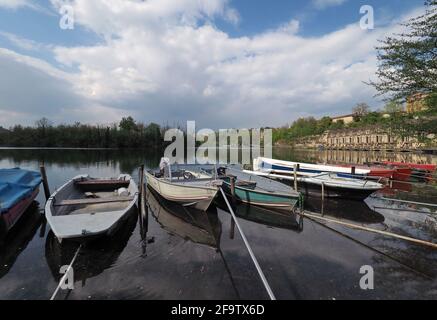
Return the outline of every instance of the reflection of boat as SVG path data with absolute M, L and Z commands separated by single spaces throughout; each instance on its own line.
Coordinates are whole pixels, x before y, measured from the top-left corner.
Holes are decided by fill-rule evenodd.
M 373 210 L 364 202 L 353 201 L 345 199 L 338 200 L 336 199 L 330 199 L 324 202 L 320 201 L 320 198 L 310 198 L 305 200 L 305 209 L 312 212 L 322 214 L 323 216 L 332 217 L 337 219 L 348 220 L 353 222 L 369 224 L 375 224 L 384 222 L 385 219 L 383 215 Z
M 80 239 L 99 236 L 99 235 L 110 234 L 116 229 L 129 212 L 135 208 L 138 197 L 138 187 L 130 175 L 122 174 L 116 179 L 101 179 L 91 178 L 86 175 L 81 175 L 74 178 L 68 182 L 53 194 L 47 202 L 45 211 L 48 223 L 49 223 L 54 234 L 60 239 Z
M 36 197 L 39 191 L 39 186 L 41 182 L 41 175 L 37 172 L 17 168 L 13 169 L 0 169 L 0 231 L 5 230 L 6 232 L 12 228 Z
M 74 282 L 81 281 L 84 286 L 86 279 L 94 277 L 115 265 L 120 255 L 123 251 L 136 227 L 138 216 L 134 211 L 128 215 L 126 222 L 110 237 L 105 237 L 89 243 L 82 247 L 78 256 L 73 265 L 74 271 Z M 70 241 L 59 242 L 53 232 L 50 232 L 47 237 L 45 245 L 45 255 L 47 263 L 55 280 L 58 282 L 63 275 L 60 271 L 61 266 L 70 264 L 78 248 L 78 244 Z
M 42 221 L 42 217 L 38 210 L 38 206 L 36 202 L 33 202 L 21 219 L 16 224 L 12 230 L 2 239 L 0 239 L 0 279 L 7 274 L 14 264 L 19 255 L 24 251 L 29 243 L 34 237 Z
M 245 220 L 250 221 L 267 226 L 276 228 L 292 230 L 300 232 L 303 228 L 303 218 L 296 213 L 288 212 L 290 213 L 283 213 L 276 211 L 270 210 L 260 207 L 251 206 L 246 204 L 240 204 L 235 207 L 235 212 L 236 216 Z M 225 211 L 227 211 L 227 207 L 223 207 Z
M 152 214 L 160 225 L 167 231 L 184 239 L 187 239 L 195 243 L 204 244 L 217 249 L 221 234 L 221 223 L 218 218 L 216 213 L 212 212 L 204 212 L 204 211 L 189 207 L 185 207 L 176 203 L 167 200 L 161 197 L 152 190 L 149 190 L 146 195 L 147 202 Z
M 147 184 L 157 192 L 161 196 L 170 201 L 173 201 L 186 206 L 191 206 L 198 209 L 206 211 L 216 196 L 221 185 L 221 181 L 215 179 L 210 175 L 206 173 L 183 169 L 175 171 L 172 170 L 168 159 L 164 158 L 161 161 L 159 172 L 153 171 L 146 171 L 145 174 L 147 180 Z
M 223 167 L 219 169 L 220 171 L 220 175 L 224 182 L 223 184 L 223 188 L 227 194 L 231 194 L 231 177 L 235 177 L 235 197 L 240 201 L 247 204 L 264 207 L 271 209 L 291 211 L 296 208 L 301 200 L 300 194 L 291 188 L 279 182 L 228 167 Z

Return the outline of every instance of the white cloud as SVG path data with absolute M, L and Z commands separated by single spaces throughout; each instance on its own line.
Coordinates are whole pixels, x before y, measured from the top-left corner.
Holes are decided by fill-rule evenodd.
M 347 1 L 348 0 L 313 0 L 313 2 L 314 6 L 318 9 L 324 9 L 328 7 L 341 5 Z
M 35 59 L 14 54 L 13 59 L 26 65 L 34 81 L 47 89 L 38 87 L 39 92 L 57 92 L 62 108 L 59 118 L 70 121 L 85 119 L 89 122 L 98 122 L 101 114 L 105 115 L 105 121 L 130 114 L 143 121 L 167 122 L 196 120 L 201 127 L 216 127 L 282 125 L 300 116 L 348 113 L 355 103 L 365 101 L 375 106 L 374 90 L 362 83 L 373 77 L 376 67 L 374 47 L 379 39 L 397 29 L 392 25 L 378 28 L 371 32 L 361 30 L 357 24 L 347 26 L 335 32 L 319 37 L 307 38 L 298 35 L 299 21 L 293 20 L 279 27 L 254 36 L 233 38 L 213 25 L 214 17 L 226 18 L 229 3 L 223 0 L 200 1 L 194 0 L 150 0 L 146 2 L 115 0 L 96 1 L 76 0 L 74 4 L 76 22 L 103 36 L 103 43 L 85 47 L 57 47 L 52 50 L 58 62 L 77 71 L 68 73 Z M 37 99 L 33 113 L 39 117 L 52 110 Z M 2 101 L 1 109 L 10 103 L 15 111 L 21 110 L 11 99 L 18 92 L 12 91 L 9 99 Z M 35 69 L 50 76 L 50 81 L 35 77 Z M 68 103 L 61 103 L 64 95 L 69 95 Z M 29 85 L 26 81 L 21 87 L 22 91 Z M 3 52 L 3 56 L 12 56 L 10 52 Z M 18 75 L 27 78 L 23 70 Z M 92 112 L 94 106 L 100 112 Z
M 23 7 L 33 7 L 34 5 L 31 1 L 27 0 L 0 0 L 0 7 L 6 8 L 9 9 L 15 9 Z
M 18 36 L 11 33 L 0 31 L 0 36 L 4 37 L 5 38 L 16 47 L 29 51 L 37 51 L 45 48 L 49 50 L 50 46 L 46 46 L 42 44 L 32 40 L 21 37 Z

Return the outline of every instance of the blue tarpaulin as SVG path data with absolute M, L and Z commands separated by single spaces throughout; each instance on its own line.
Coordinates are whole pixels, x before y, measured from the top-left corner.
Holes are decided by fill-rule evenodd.
M 41 182 L 41 176 L 39 172 L 24 170 L 17 168 L 12 169 L 0 169 L 0 214 L 7 211 L 20 201 L 25 198 L 32 194 L 34 190 L 38 187 Z

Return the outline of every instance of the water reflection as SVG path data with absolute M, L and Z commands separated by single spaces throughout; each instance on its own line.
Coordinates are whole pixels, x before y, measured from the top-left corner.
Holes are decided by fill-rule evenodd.
M 125 248 L 136 227 L 138 218 L 138 213 L 133 211 L 121 227 L 110 237 L 106 237 L 87 243 L 82 247 L 74 264 L 74 282 L 81 281 L 84 287 L 87 279 L 97 276 L 106 270 L 116 265 L 120 255 Z M 46 260 L 55 281 L 58 282 L 64 274 L 59 273 L 61 266 L 70 264 L 78 248 L 78 244 L 71 241 L 63 241 L 61 244 L 54 235 L 53 232 L 49 232 L 45 245 L 45 254 Z
M 383 215 L 370 208 L 365 202 L 342 199 L 331 199 L 323 201 L 319 198 L 306 198 L 304 203 L 305 209 L 312 212 L 321 214 L 324 216 L 358 223 L 371 224 L 377 224 L 382 223 L 386 220 Z
M 168 232 L 195 243 L 209 246 L 215 248 L 219 248 L 219 244 L 222 230 L 221 223 L 217 216 L 217 213 L 213 211 L 204 212 L 193 208 L 185 207 L 175 203 L 166 200 L 158 195 L 153 191 L 148 188 L 146 195 L 148 205 L 151 213 L 158 223 Z
M 24 212 L 17 224 L 6 234 L 0 234 L 0 278 L 6 275 L 13 266 L 19 256 L 26 248 L 35 235 L 42 222 L 42 216 L 39 212 L 37 202 L 33 202 L 25 213 Z

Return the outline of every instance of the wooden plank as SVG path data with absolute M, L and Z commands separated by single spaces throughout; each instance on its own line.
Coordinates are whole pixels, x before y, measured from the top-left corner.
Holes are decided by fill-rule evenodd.
M 75 184 L 78 185 L 87 186 L 87 185 L 91 186 L 100 185 L 105 185 L 124 186 L 128 186 L 130 182 L 131 181 L 115 180 L 86 180 L 82 181 L 76 181 Z
M 122 202 L 126 202 L 131 201 L 135 198 L 130 196 L 128 197 L 115 197 L 99 198 L 93 199 L 95 198 L 87 199 L 81 199 L 63 200 L 58 203 L 53 204 L 55 207 L 64 206 L 83 205 L 94 204 L 107 203 Z

